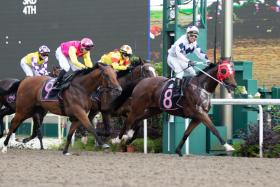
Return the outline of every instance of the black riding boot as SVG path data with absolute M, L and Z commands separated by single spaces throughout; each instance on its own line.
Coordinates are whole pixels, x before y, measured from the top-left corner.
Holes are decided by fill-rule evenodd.
M 174 93 L 173 97 L 181 96 L 181 79 L 177 78 L 175 80 L 174 89 Z
M 53 85 L 53 88 L 58 88 L 60 85 L 62 81 L 64 76 L 66 73 L 66 71 L 65 70 L 61 70 L 56 80 Z

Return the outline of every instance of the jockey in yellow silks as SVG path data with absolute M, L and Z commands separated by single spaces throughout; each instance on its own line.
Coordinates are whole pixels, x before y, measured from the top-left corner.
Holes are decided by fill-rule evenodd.
M 26 56 L 21 59 L 21 66 L 27 77 L 28 76 L 33 76 L 48 75 L 47 67 L 48 65 L 48 56 L 50 52 L 50 49 L 45 45 L 43 45 L 39 47 L 38 51 L 27 54 Z
M 130 61 L 129 59 L 132 54 L 132 48 L 128 45 L 123 45 L 119 50 L 115 50 L 106 54 L 103 55 L 99 61 L 99 62 L 110 65 L 112 66 L 114 70 L 118 71 L 125 70 L 129 67 L 130 63 Z

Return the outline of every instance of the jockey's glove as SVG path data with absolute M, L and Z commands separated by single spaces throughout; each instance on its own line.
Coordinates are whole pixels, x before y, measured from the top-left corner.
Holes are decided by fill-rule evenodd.
M 190 66 L 194 66 L 195 64 L 195 62 L 193 61 L 189 61 L 188 64 Z

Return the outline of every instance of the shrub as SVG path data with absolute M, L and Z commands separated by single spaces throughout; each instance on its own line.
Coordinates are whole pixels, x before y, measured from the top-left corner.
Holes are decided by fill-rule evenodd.
M 161 138 L 153 140 L 152 140 L 148 138 L 148 147 L 147 145 L 148 152 L 154 153 L 158 153 L 162 152 L 162 142 Z M 140 152 L 144 152 L 144 139 L 137 139 L 133 141 L 131 145 L 133 145 L 134 146 L 136 151 Z

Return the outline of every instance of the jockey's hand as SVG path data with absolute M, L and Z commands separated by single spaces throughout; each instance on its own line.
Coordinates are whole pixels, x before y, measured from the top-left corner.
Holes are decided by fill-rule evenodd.
M 195 62 L 193 61 L 189 61 L 188 64 L 190 66 L 194 66 L 195 64 Z

